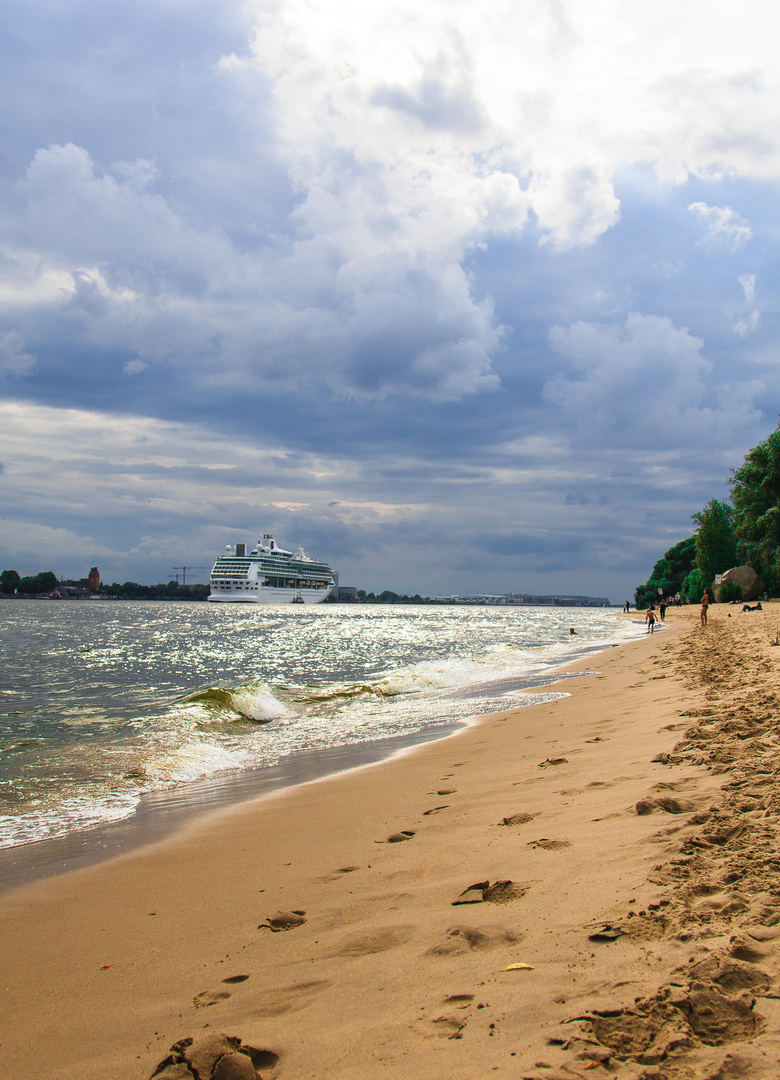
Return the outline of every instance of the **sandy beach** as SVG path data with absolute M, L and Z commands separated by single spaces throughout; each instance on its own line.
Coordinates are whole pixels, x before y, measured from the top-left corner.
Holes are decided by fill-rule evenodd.
M 760 612 L 714 606 L 705 633 L 698 628 L 698 609 L 669 609 L 665 631 L 572 665 L 583 677 L 565 681 L 567 698 L 482 718 L 463 731 L 382 762 L 222 810 L 159 843 L 98 865 L 10 890 L 0 897 L 3 998 L 0 1045 L 0 1075 L 7 1080 L 147 1080 L 156 1072 L 162 1079 L 297 1080 L 537 1078 L 612 1075 L 633 1080 L 776 1078 L 780 1059 L 780 796 L 778 603 Z

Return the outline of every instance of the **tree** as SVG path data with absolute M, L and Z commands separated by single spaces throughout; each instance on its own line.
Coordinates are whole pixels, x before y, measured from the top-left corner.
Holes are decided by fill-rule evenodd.
M 734 508 L 736 541 L 740 562 L 749 565 L 761 575 L 771 596 L 780 592 L 780 428 L 746 455 L 743 465 L 732 473 L 731 484 Z
M 11 569 L 3 571 L 0 575 L 0 592 L 5 593 L 13 593 L 17 591 L 21 584 L 21 578 L 17 571 Z
M 687 603 L 697 603 L 701 600 L 705 590 L 705 584 L 702 577 L 701 571 L 695 566 L 694 569 L 688 574 L 683 583 L 681 592 Z
M 673 545 L 655 565 L 650 578 L 645 584 L 638 587 L 635 592 L 635 601 L 637 609 L 643 609 L 651 602 L 657 602 L 660 596 L 659 589 L 661 589 L 664 596 L 672 596 L 682 591 L 683 581 L 694 567 L 696 555 L 696 537 L 692 536 Z
M 699 526 L 696 536 L 696 565 L 700 572 L 705 588 L 710 586 L 714 581 L 716 574 L 723 573 L 737 564 L 737 553 L 734 520 L 734 510 L 729 503 L 713 499 L 698 513 L 692 516 Z
M 19 587 L 20 592 L 28 595 L 32 595 L 45 592 L 50 592 L 57 588 L 58 580 L 55 574 L 51 570 L 46 572 L 40 572 L 33 576 L 26 576 L 21 579 Z

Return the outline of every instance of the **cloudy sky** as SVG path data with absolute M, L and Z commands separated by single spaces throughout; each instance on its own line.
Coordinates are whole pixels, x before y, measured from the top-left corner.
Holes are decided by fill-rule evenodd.
M 346 585 L 414 592 L 524 591 L 589 593 L 623 601 L 668 546 L 692 532 L 690 516 L 712 497 L 725 497 L 729 469 L 776 426 L 780 395 L 777 294 L 780 244 L 780 71 L 776 56 L 780 9 L 767 1 L 481 0 L 391 0 L 374 5 L 342 0 L 6 0 L 0 11 L 2 165 L 0 194 L 0 567 L 81 576 L 97 563 L 105 580 L 165 581 L 176 564 L 208 565 L 225 544 L 269 533 L 331 562 Z

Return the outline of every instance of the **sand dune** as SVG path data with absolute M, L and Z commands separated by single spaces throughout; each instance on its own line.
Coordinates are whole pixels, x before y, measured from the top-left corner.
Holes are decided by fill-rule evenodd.
M 483 718 L 465 731 L 384 762 L 221 812 L 163 843 L 91 868 L 7 892 L 0 900 L 3 1001 L 0 1075 L 9 1080 L 129 1080 L 250 1079 L 285 1080 L 400 1078 L 471 1080 L 491 1076 L 556 1079 L 607 1074 L 631 1080 L 723 1080 L 777 1077 L 780 1058 L 779 648 L 774 648 L 780 605 L 769 604 L 762 614 L 716 606 L 705 633 L 697 628 L 697 612 L 670 610 L 666 632 L 572 666 L 583 678 L 565 682 L 568 698 Z

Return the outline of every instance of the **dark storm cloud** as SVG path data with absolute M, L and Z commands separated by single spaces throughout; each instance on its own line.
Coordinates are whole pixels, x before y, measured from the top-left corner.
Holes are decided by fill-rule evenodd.
M 520 588 L 605 593 L 635 585 L 665 546 L 691 531 L 690 513 L 724 490 L 729 467 L 775 423 L 780 384 L 777 344 L 778 229 L 775 212 L 780 156 L 772 125 L 777 106 L 773 55 L 754 29 L 762 20 L 724 10 L 718 21 L 675 10 L 675 42 L 664 30 L 672 9 L 622 11 L 612 30 L 595 38 L 573 3 L 512 12 L 490 3 L 478 13 L 433 1 L 423 11 L 403 3 L 334 10 L 318 0 L 292 0 L 284 6 L 202 2 L 26 4 L 13 0 L 1 12 L 4 165 L 0 174 L 0 354 L 5 558 L 61 553 L 71 571 L 99 556 L 113 576 L 163 577 L 175 548 L 199 564 L 241 531 L 275 530 L 338 561 L 358 585 L 435 592 Z M 748 37 L 751 72 L 724 60 L 723 42 Z M 625 33 L 645 42 L 641 56 L 621 50 Z

